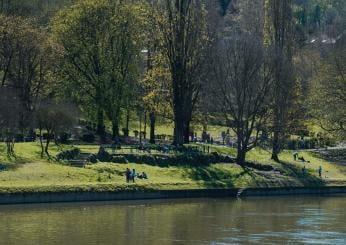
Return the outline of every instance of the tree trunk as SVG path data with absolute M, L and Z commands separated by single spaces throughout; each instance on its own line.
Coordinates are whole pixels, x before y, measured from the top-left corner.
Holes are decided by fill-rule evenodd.
M 130 115 L 130 111 L 131 110 L 127 109 L 126 116 L 126 124 L 125 129 L 124 136 L 127 137 L 129 136 L 129 127 Z
M 50 140 L 50 136 L 49 134 L 46 142 L 45 150 L 44 150 L 49 159 L 50 159 L 49 148 Z
M 42 133 L 42 129 L 40 127 L 39 132 L 39 137 L 41 149 L 41 158 L 43 158 L 44 152 L 43 137 Z
M 246 156 L 246 151 L 241 147 L 239 148 L 238 146 L 237 155 L 237 164 L 238 164 L 243 167 L 245 166 Z
M 154 112 L 152 112 L 149 114 L 150 122 L 150 142 L 151 144 L 155 144 L 156 143 L 155 140 L 155 128 L 156 120 L 156 116 Z
M 147 113 L 148 112 L 144 111 L 144 131 L 143 129 L 144 135 L 143 134 L 144 138 L 145 140 L 146 138 L 147 124 Z
M 279 161 L 279 157 L 278 156 L 280 151 L 280 147 L 279 134 L 278 130 L 274 130 L 273 135 L 274 133 L 273 137 L 272 148 L 272 155 L 271 159 L 275 161 Z
M 99 108 L 97 110 L 97 132 L 96 132 L 100 137 L 101 135 L 101 137 L 105 135 L 104 117 L 103 109 Z
M 174 140 L 173 144 L 177 146 L 183 146 L 184 142 L 184 125 L 181 120 L 177 119 L 179 120 L 175 120 L 174 124 Z
M 184 144 L 189 144 L 190 142 L 190 122 L 186 122 L 184 129 Z
M 113 139 L 114 139 L 119 136 L 119 121 L 117 119 L 113 119 L 115 120 L 112 120 L 112 135 Z

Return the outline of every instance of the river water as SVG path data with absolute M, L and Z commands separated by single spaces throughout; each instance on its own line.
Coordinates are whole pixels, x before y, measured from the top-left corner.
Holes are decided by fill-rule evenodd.
M 210 244 L 214 245 L 235 244 L 313 244 L 346 245 L 346 196 L 333 197 L 282 197 L 234 199 L 204 199 L 124 202 L 28 205 L 0 206 L 0 245 L 6 245 L 126 245 L 137 245 Z

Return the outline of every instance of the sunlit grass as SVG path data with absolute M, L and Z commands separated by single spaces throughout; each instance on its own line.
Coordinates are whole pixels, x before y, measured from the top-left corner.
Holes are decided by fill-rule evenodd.
M 285 151 L 279 156 L 283 163 L 276 163 L 270 159 L 270 152 L 262 149 L 255 149 L 248 153 L 248 159 L 264 164 L 269 164 L 278 169 L 284 170 L 289 175 L 278 176 L 274 175 L 270 176 L 262 174 L 250 169 L 246 170 L 235 164 L 218 163 L 200 167 L 184 165 L 158 166 L 136 163 L 121 164 L 111 163 L 98 163 L 81 168 L 71 167 L 55 161 L 40 157 L 40 145 L 36 143 L 20 143 L 15 146 L 17 158 L 10 159 L 6 157 L 4 144 L 0 144 L 0 164 L 7 168 L 0 170 L 0 191 L 5 192 L 32 191 L 80 191 L 84 190 L 103 191 L 132 190 L 139 189 L 143 190 L 160 189 L 222 188 L 243 187 L 300 186 L 310 184 L 300 176 L 299 171 L 304 163 L 293 161 L 292 151 Z M 309 175 L 318 179 L 318 167 L 322 166 L 324 180 L 333 184 L 343 184 L 346 177 L 345 168 L 329 162 L 310 152 L 300 152 L 300 155 L 311 162 L 305 164 Z M 150 180 L 136 180 L 135 184 L 125 182 L 125 168 L 136 169 L 136 173 L 146 172 Z M 218 146 L 211 146 L 211 150 L 226 154 L 235 155 L 235 149 Z M 79 145 L 83 153 L 95 153 L 98 149 L 98 145 Z M 73 146 L 58 146 L 52 145 L 50 152 L 53 157 L 62 149 L 70 148 Z M 292 165 L 296 169 L 292 173 Z M 286 170 L 289 164 L 290 169 Z

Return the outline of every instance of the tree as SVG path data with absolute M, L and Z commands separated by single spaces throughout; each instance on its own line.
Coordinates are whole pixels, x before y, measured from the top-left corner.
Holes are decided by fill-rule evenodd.
M 22 130 L 28 125 L 30 113 L 34 111 L 37 101 L 51 92 L 49 89 L 54 80 L 54 75 L 56 72 L 56 64 L 59 59 L 58 48 L 51 39 L 49 34 L 38 28 L 30 21 L 19 17 L 14 17 L 0 16 L 0 69 L 1 87 L 9 87 L 14 89 L 22 102 L 23 108 L 21 112 L 20 126 Z
M 55 18 L 53 22 L 53 30 L 58 41 L 64 47 L 64 63 L 63 70 L 68 82 L 75 88 L 73 96 L 80 102 L 87 104 L 84 108 L 90 108 L 96 110 L 97 126 L 97 131 L 100 135 L 104 135 L 105 131 L 104 122 L 104 115 L 106 114 L 113 124 L 113 136 L 118 135 L 119 128 L 120 110 L 125 96 L 127 96 L 128 85 L 135 79 L 136 73 L 136 59 L 140 49 L 139 26 L 139 21 L 137 17 L 138 9 L 135 5 L 125 3 L 125 1 L 89 0 L 78 2 L 70 8 L 61 11 Z
M 6 143 L 7 151 L 7 157 L 11 157 L 15 156 L 14 146 L 15 144 L 15 137 L 19 130 L 19 124 L 20 114 L 22 110 L 22 105 L 20 100 L 13 89 L 1 87 L 0 88 L 0 134 Z
M 141 80 L 140 85 L 142 87 L 143 91 L 142 101 L 146 109 L 149 113 L 150 125 L 150 143 L 155 144 L 155 128 L 156 120 L 157 116 L 167 117 L 171 118 L 172 110 L 171 103 L 170 103 L 172 95 L 171 90 L 171 78 L 169 70 L 166 66 L 164 59 L 160 53 L 156 53 L 155 55 L 149 55 L 150 61 L 150 67 L 147 72 L 145 77 Z
M 50 143 L 56 135 L 63 131 L 71 128 L 75 124 L 77 116 L 76 109 L 72 106 L 68 104 L 60 104 L 53 101 L 43 101 L 36 110 L 35 115 L 35 120 L 36 126 L 39 131 L 39 136 L 41 148 L 41 158 L 46 154 L 50 159 L 49 148 Z M 44 137 L 46 141 L 44 145 L 44 143 Z
M 106 70 L 107 79 L 106 80 L 105 107 L 105 111 L 112 124 L 113 137 L 119 136 L 119 126 L 121 115 L 121 109 L 126 103 L 126 97 L 133 95 L 134 84 L 138 79 L 138 60 L 142 44 L 141 39 L 141 34 L 140 30 L 142 29 L 140 15 L 140 7 L 135 7 L 131 4 L 126 4 L 123 2 L 119 2 L 118 6 L 113 11 L 113 16 L 110 22 L 108 55 L 110 59 L 109 70 L 109 75 Z
M 322 60 L 312 81 L 311 88 L 311 101 L 312 113 L 315 119 L 316 118 L 323 129 L 336 135 L 341 139 L 345 139 L 346 135 L 346 56 L 346 38 L 343 38 L 334 45 L 328 53 Z
M 200 89 L 200 79 L 203 71 L 202 67 L 205 60 L 205 53 L 208 40 L 206 24 L 204 4 L 200 1 L 194 0 L 164 0 L 163 3 L 158 4 L 158 11 L 161 11 L 161 17 L 157 19 L 163 42 L 162 46 L 163 52 L 167 58 L 172 78 L 173 105 L 174 123 L 174 145 L 182 145 L 189 142 L 190 125 L 194 108 L 197 102 Z
M 265 23 L 266 27 L 265 34 L 265 41 L 268 45 L 273 47 L 274 51 L 273 73 L 274 79 L 272 98 L 272 126 L 273 136 L 272 159 L 278 161 L 279 159 L 278 155 L 282 149 L 284 140 L 286 136 L 286 131 L 288 128 L 288 112 L 292 104 L 293 96 L 293 88 L 295 83 L 293 73 L 293 64 L 292 60 L 293 52 L 293 31 L 292 0 L 284 0 L 280 1 L 272 0 L 266 0 L 266 19 Z
M 244 166 L 245 162 L 246 153 L 256 146 L 261 132 L 268 114 L 269 102 L 269 94 L 272 83 L 270 68 L 270 55 L 265 55 L 261 40 L 258 36 L 250 34 L 237 32 L 237 35 L 225 38 L 219 43 L 218 48 L 214 55 L 211 70 L 211 81 L 207 82 L 209 86 L 208 91 L 212 91 L 208 99 L 216 106 L 216 112 L 221 113 L 226 120 L 227 126 L 233 129 L 237 137 L 237 163 Z

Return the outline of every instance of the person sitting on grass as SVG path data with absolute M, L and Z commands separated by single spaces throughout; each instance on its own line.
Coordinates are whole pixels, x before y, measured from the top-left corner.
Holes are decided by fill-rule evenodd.
M 146 173 L 144 172 L 141 173 L 143 174 L 138 175 L 138 178 L 141 179 L 148 179 L 148 177 Z
M 298 157 L 298 160 L 304 162 L 310 163 L 310 161 L 306 161 L 303 156 L 302 157 Z

